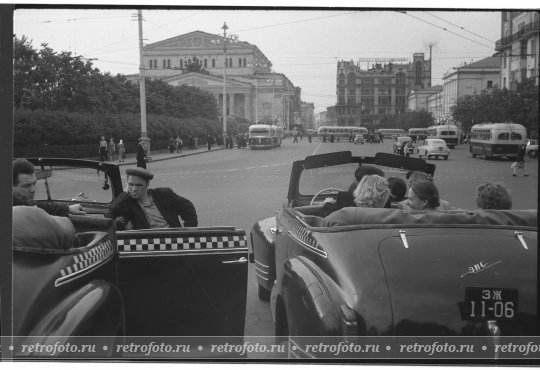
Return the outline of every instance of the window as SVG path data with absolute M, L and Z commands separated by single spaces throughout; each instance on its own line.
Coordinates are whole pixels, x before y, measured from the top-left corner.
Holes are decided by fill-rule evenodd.
M 157 69 L 157 59 L 154 59 L 154 68 Z
M 233 65 L 233 59 L 231 58 L 229 58 L 229 67 L 231 67 L 232 69 Z
M 239 67 L 242 67 L 242 58 L 240 58 L 239 57 L 238 62 Z
M 207 60 L 205 57 L 203 64 L 204 62 L 204 68 L 207 68 Z
M 215 60 L 213 57 L 212 62 L 212 68 L 215 68 Z
M 520 53 L 521 59 L 526 59 L 527 57 L 527 40 L 522 40 L 521 42 L 520 49 Z
M 349 95 L 355 95 L 356 93 L 356 89 L 352 88 L 351 87 L 348 91 Z
M 511 140 L 522 140 L 522 138 L 521 134 L 513 132 L 511 134 Z
M 522 69 L 521 72 L 521 82 L 522 82 L 527 79 L 527 71 L 526 69 Z
M 349 73 L 347 77 L 347 84 L 350 85 L 354 86 L 356 83 L 356 75 L 353 73 Z
M 171 67 L 171 61 L 169 58 L 167 61 L 167 68 L 170 69 Z
M 150 58 L 149 63 L 149 68 L 152 69 L 153 63 L 153 62 Z
M 404 106 L 406 104 L 405 100 L 405 96 L 396 96 L 396 105 L 399 106 Z
M 422 85 L 422 63 L 419 61 L 417 61 L 415 65 L 415 85 Z
M 246 67 L 247 63 L 246 65 L 246 58 L 243 58 L 243 67 Z
M 403 95 L 404 97 L 406 89 L 402 87 L 398 87 L 394 90 L 396 91 L 396 95 Z
M 341 73 L 338 78 L 338 85 L 345 85 L 345 75 L 342 73 Z
M 396 84 L 405 84 L 406 82 L 406 80 L 405 73 L 401 72 L 396 74 Z
M 180 68 L 183 69 L 184 67 L 184 63 L 183 59 L 180 59 Z
M 391 97 L 389 96 L 379 96 L 378 99 L 378 104 L 383 106 L 386 105 L 390 105 L 391 103 Z
M 506 54 L 503 54 L 502 56 L 503 68 L 506 68 L 506 61 L 507 57 L 506 59 Z
M 505 78 L 504 76 L 503 81 L 503 88 L 507 88 L 506 76 Z
M 166 67 L 166 61 L 164 58 L 162 61 L 162 68 L 165 69 Z
M 353 96 L 349 96 L 347 100 L 348 105 L 354 105 L 355 103 L 355 97 Z
M 362 78 L 361 81 L 362 84 L 369 84 L 373 85 L 374 83 L 374 78 Z
M 345 94 L 345 89 L 343 88 L 339 88 L 338 90 L 338 94 L 339 96 L 343 96 L 344 98 Z
M 392 82 L 391 78 L 379 78 L 379 83 L 382 84 L 391 84 L 391 80 Z
M 498 135 L 498 140 L 509 140 L 509 133 L 502 133 Z
M 489 80 L 487 82 L 487 88 L 492 88 L 493 86 L 493 81 Z
M 372 88 L 361 88 L 361 95 L 364 96 L 369 95 L 373 95 L 374 93 L 374 89 Z
M 381 95 L 391 95 L 391 88 L 379 88 L 378 90 L 378 94 Z

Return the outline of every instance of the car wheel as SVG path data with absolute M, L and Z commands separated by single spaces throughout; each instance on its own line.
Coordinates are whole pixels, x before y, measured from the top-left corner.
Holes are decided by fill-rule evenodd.
M 271 291 L 263 287 L 259 284 L 258 283 L 257 292 L 258 298 L 263 301 L 269 301 L 270 299 Z
M 538 150 L 531 150 L 530 152 L 529 150 L 528 156 L 531 158 L 536 158 L 538 154 L 537 151 Z

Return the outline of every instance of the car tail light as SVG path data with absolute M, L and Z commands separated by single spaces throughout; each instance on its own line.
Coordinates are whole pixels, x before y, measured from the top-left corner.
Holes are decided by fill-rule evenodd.
M 348 337 L 354 337 L 358 336 L 358 325 L 356 312 L 347 306 L 342 304 L 341 309 L 341 330 L 344 341 L 351 341 L 352 339 Z

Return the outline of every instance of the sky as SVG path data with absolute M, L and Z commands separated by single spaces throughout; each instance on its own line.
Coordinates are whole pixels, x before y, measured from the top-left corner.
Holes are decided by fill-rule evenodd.
M 198 8 L 143 9 L 143 37 L 145 45 L 197 30 L 221 35 L 223 23 L 227 22 L 228 34 L 236 34 L 239 40 L 256 45 L 273 64 L 273 71 L 285 74 L 294 85 L 302 88 L 302 101 L 314 103 L 316 114 L 336 104 L 336 70 L 338 60 L 352 60 L 356 62 L 361 58 L 412 58 L 413 53 L 423 53 L 429 59 L 429 46 L 432 45 L 432 85 L 442 84 L 443 74 L 452 68 L 493 55 L 495 42 L 500 39 L 501 15 L 499 9 L 481 10 L 409 9 L 402 13 L 394 9 L 370 10 L 347 7 L 341 8 L 312 9 L 307 7 L 293 9 L 241 9 L 237 7 L 219 8 Z M 130 4 L 125 9 L 93 8 L 16 9 L 14 13 L 14 33 L 19 39 L 24 35 L 31 41 L 34 48 L 39 50 L 43 42 L 57 52 L 68 51 L 92 60 L 93 65 L 103 72 L 130 74 L 137 74 L 139 65 L 139 35 L 136 5 Z M 362 69 L 367 68 L 367 63 L 362 63 Z

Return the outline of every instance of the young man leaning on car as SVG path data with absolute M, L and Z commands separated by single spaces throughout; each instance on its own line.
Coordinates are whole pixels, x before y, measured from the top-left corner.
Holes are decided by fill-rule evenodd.
M 195 227 L 198 225 L 197 214 L 193 203 L 189 200 L 178 195 L 170 188 L 164 187 L 149 189 L 150 180 L 152 180 L 154 175 L 145 169 L 139 167 L 126 170 L 127 178 L 127 185 L 123 192 L 114 199 L 111 205 L 111 209 L 113 216 L 117 221 L 117 227 L 120 229 L 127 229 L 129 224 L 134 229 L 164 228 L 175 227 L 182 227 L 179 219 L 179 215 L 184 223 L 184 227 Z

